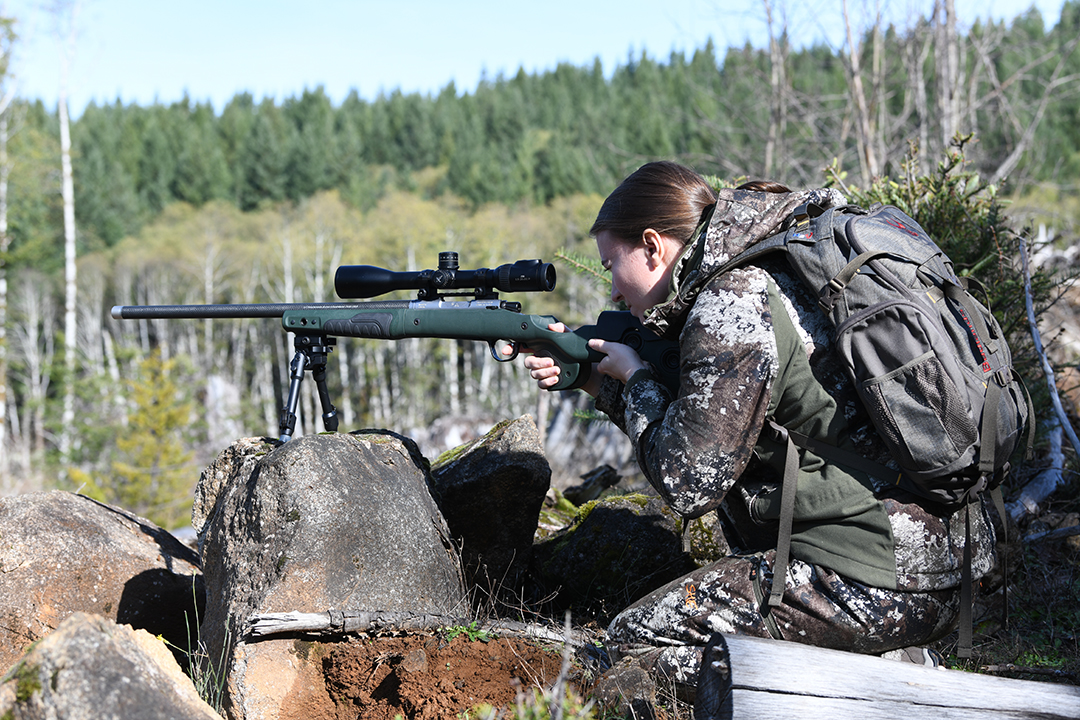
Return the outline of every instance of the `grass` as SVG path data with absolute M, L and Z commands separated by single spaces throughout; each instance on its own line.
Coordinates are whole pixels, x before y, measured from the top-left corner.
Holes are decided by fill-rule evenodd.
M 1073 525 L 1080 519 L 1080 477 L 1075 476 L 1045 503 L 1037 517 L 1022 520 L 1021 528 L 1010 528 L 1009 543 L 999 544 L 999 568 L 985 580 L 976 605 L 974 655 L 969 660 L 955 658 L 956 635 L 935 646 L 946 658 L 948 667 L 974 672 L 990 673 L 1017 679 L 1058 682 L 1080 685 L 1080 536 L 1034 540 L 1024 539 L 1042 531 Z M 1004 622 L 1001 560 L 1008 561 L 1008 616 Z
M 457 625 L 448 627 L 440 628 L 443 638 L 448 642 L 460 636 L 464 636 L 471 642 L 477 641 L 487 643 L 496 636 L 480 628 L 478 621 L 475 620 L 467 625 Z
M 187 635 L 187 648 L 180 648 L 159 635 L 158 639 L 183 654 L 186 660 L 184 669 L 192 681 L 199 696 L 219 715 L 223 715 L 223 704 L 226 679 L 226 661 L 231 638 L 227 627 L 225 633 L 220 656 L 215 659 L 211 657 L 208 647 L 201 637 L 198 600 L 196 596 L 194 605 L 195 623 L 194 638 L 189 617 L 185 611 L 185 624 Z M 192 593 L 195 597 L 196 590 L 193 577 Z

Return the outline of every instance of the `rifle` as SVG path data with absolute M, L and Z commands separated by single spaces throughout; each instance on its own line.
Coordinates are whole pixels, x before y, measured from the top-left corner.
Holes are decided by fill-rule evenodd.
M 457 252 L 440 252 L 438 268 L 412 272 L 395 272 L 372 266 L 340 266 L 335 273 L 335 293 L 342 299 L 371 298 L 396 290 L 417 290 L 417 300 L 381 300 L 366 302 L 113 306 L 111 316 L 117 319 L 209 319 L 281 317 L 283 330 L 293 334 L 295 351 L 290 366 L 290 389 L 280 416 L 280 439 L 287 442 L 294 434 L 301 383 L 308 371 L 316 384 L 326 431 L 337 431 L 337 411 L 330 398 L 326 382 L 327 357 L 340 337 L 385 339 L 424 338 L 462 339 L 487 342 L 493 358 L 500 363 L 514 360 L 521 350 L 549 354 L 561 370 L 558 383 L 549 390 L 577 389 L 588 380 L 593 364 L 604 356 L 586 345 L 594 336 L 632 346 L 646 362 L 651 363 L 668 387 L 678 388 L 678 349 L 675 343 L 663 341 L 646 329 L 628 312 L 602 311 L 596 323 L 571 332 L 552 332 L 547 326 L 558 321 L 552 316 L 521 314 L 521 303 L 499 300 L 498 292 L 552 292 L 557 281 L 554 265 L 537 260 L 521 260 L 492 269 L 459 270 Z

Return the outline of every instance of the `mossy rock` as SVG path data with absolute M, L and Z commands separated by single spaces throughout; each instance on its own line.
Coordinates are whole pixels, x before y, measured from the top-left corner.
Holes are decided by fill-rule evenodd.
M 560 613 L 570 608 L 578 616 L 584 615 L 604 622 L 627 605 L 654 589 L 693 570 L 696 566 L 690 554 L 682 551 L 682 519 L 659 498 L 642 495 L 625 495 L 590 502 L 580 508 L 571 526 L 534 546 L 533 578 L 537 597 L 550 597 L 551 610 Z

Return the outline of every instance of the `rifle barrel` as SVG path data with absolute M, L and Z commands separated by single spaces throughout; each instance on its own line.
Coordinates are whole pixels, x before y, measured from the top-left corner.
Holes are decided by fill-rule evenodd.
M 111 316 L 116 319 L 204 319 L 227 318 L 261 318 L 280 317 L 286 312 L 292 310 L 313 310 L 329 308 L 347 308 L 360 305 L 353 303 L 274 303 L 260 304 L 181 305 L 113 306 Z

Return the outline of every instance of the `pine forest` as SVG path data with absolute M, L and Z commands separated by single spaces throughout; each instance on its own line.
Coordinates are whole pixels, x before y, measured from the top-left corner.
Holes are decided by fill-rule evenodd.
M 963 33 L 942 13 L 897 26 L 855 28 L 844 47 L 800 46 L 778 28 L 767 47 L 702 47 L 660 59 L 637 53 L 616 67 L 561 65 L 552 70 L 486 78 L 473 88 L 446 87 L 432 95 L 391 91 L 369 100 L 355 93 L 335 104 L 319 86 L 279 101 L 238 94 L 221 108 L 190 100 L 150 105 L 90 104 L 77 118 L 17 93 L 2 110 L 0 128 L 0 492 L 8 494 L 54 487 L 77 489 L 119 503 L 170 528 L 185 524 L 198 470 L 238 436 L 278 434 L 278 416 L 289 386 L 290 339 L 276 320 L 117 321 L 109 313 L 113 305 L 335 301 L 333 274 L 340 265 L 373 265 L 394 270 L 434 268 L 440 251 L 457 251 L 462 268 L 482 268 L 534 257 L 556 263 L 560 281 L 554 293 L 516 293 L 526 313 L 554 315 L 571 325 L 585 324 L 611 305 L 606 292 L 564 259 L 595 254 L 587 231 L 604 196 L 627 174 L 649 159 L 676 159 L 723 183 L 770 178 L 797 188 L 836 184 L 846 191 L 883 196 L 940 173 L 949 156 L 963 149 L 963 183 L 948 185 L 949 192 L 990 197 L 1018 233 L 1043 225 L 1058 248 L 1073 244 L 1080 210 L 1080 1 L 1068 0 L 1059 18 L 1044 18 L 1035 10 L 999 23 L 976 23 Z M 444 417 L 508 418 L 543 411 L 537 389 L 519 363 L 494 363 L 483 343 L 441 340 L 340 341 L 328 364 L 328 384 L 345 430 L 384 426 L 406 434 Z M 322 431 L 313 383 L 307 382 L 297 434 Z M 3 23 L 6 58 L 19 39 L 18 17 Z M 1015 252 L 998 246 L 993 262 L 1013 266 Z M 1014 293 L 1009 312 L 1023 313 Z

